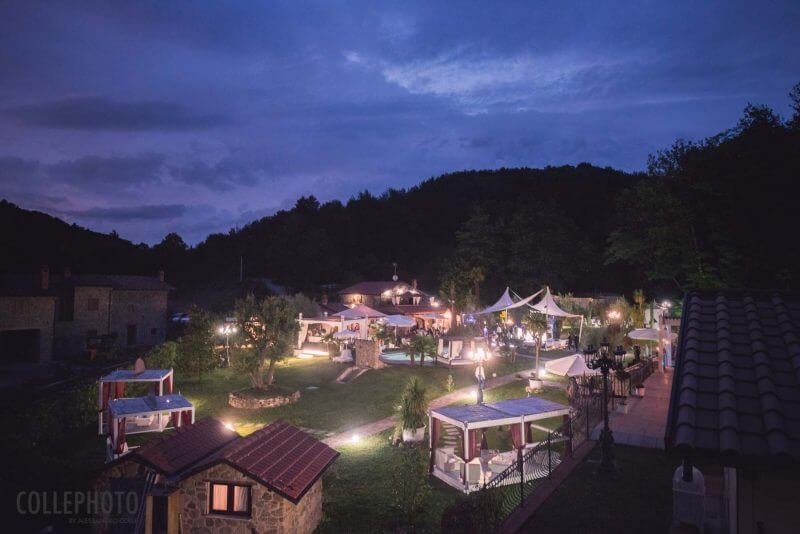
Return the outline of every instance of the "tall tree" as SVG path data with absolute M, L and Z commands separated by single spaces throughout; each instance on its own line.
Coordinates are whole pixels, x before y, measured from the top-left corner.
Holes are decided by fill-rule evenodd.
M 269 296 L 259 301 L 251 294 L 245 298 L 236 301 L 235 312 L 244 341 L 241 347 L 235 351 L 232 363 L 234 367 L 248 373 L 254 388 L 263 389 L 273 384 L 276 364 L 290 354 L 298 327 L 295 317 L 295 311 L 288 300 L 284 297 Z M 263 377 L 266 366 L 266 379 Z

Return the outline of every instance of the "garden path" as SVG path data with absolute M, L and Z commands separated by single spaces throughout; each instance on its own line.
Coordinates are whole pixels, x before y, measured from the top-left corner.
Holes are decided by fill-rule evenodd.
M 390 416 L 383 419 L 353 428 L 330 437 L 323 441 L 333 448 L 347 443 L 351 441 L 354 435 L 363 437 L 375 434 L 393 428 L 395 424 L 395 416 Z M 475 391 L 475 386 L 468 386 L 431 400 L 428 408 L 439 408 L 470 398 L 470 394 Z M 535 369 L 533 368 L 497 377 L 486 379 L 484 390 L 496 388 L 517 380 L 522 376 L 529 376 Z M 562 382 L 543 380 L 544 385 L 550 387 L 565 388 L 566 384 Z

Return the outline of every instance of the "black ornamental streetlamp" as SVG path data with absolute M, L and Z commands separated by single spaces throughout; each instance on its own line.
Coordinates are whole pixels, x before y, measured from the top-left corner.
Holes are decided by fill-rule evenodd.
M 608 376 L 610 371 L 615 371 L 623 368 L 623 359 L 626 352 L 622 346 L 618 346 L 614 352 L 610 354 L 610 345 L 604 338 L 599 350 L 592 345 L 588 345 L 584 351 L 584 356 L 587 367 L 593 370 L 600 370 L 603 378 L 603 414 L 604 426 L 600 436 L 601 452 L 602 456 L 599 471 L 606 472 L 611 472 L 615 471 L 613 447 L 614 441 L 612 432 L 609 426 L 608 409 Z

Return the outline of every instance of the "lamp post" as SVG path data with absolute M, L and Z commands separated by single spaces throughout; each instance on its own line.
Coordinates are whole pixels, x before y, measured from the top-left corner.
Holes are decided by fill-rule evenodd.
M 613 447 L 614 443 L 613 435 L 609 426 L 608 405 L 608 376 L 610 371 L 621 369 L 623 358 L 626 352 L 622 346 L 618 346 L 614 352 L 610 354 L 610 345 L 604 338 L 599 350 L 592 345 L 587 346 L 584 352 L 585 361 L 588 368 L 594 370 L 600 370 L 603 378 L 603 429 L 600 436 L 601 452 L 602 457 L 598 470 L 607 473 L 615 471 Z
M 476 361 L 475 377 L 478 383 L 477 404 L 483 404 L 483 393 L 485 381 L 485 373 L 483 367 L 483 363 L 491 357 L 490 353 L 481 347 L 471 353 L 471 358 Z
M 230 352 L 229 339 L 231 334 L 235 334 L 237 331 L 237 327 L 227 323 L 222 326 L 218 330 L 221 335 L 225 335 L 226 341 L 225 345 L 226 353 L 226 366 L 229 366 L 230 362 Z

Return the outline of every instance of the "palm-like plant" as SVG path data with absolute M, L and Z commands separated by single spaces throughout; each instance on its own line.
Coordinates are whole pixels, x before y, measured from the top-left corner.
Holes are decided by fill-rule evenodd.
M 420 358 L 420 365 L 423 365 L 426 357 L 433 359 L 435 359 L 437 355 L 437 347 L 436 342 L 432 337 L 424 336 L 412 336 L 409 344 L 405 346 L 405 352 L 409 357 L 413 366 L 417 354 Z
M 424 427 L 428 408 L 428 402 L 426 396 L 426 391 L 419 379 L 416 377 L 412 377 L 407 384 L 402 394 L 399 413 L 402 428 L 414 430 Z

